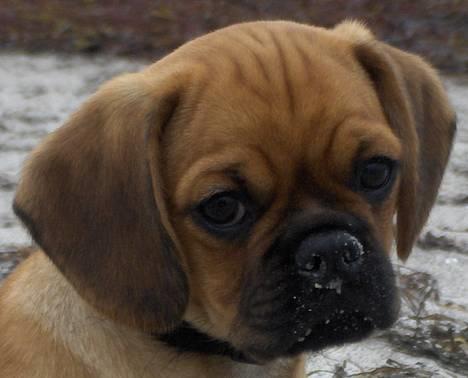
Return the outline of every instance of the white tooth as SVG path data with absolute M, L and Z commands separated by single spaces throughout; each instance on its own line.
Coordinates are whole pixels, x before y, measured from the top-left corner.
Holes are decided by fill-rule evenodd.
M 325 324 L 329 324 L 330 322 L 330 321 L 328 318 L 325 322 Z
M 337 279 L 331 280 L 331 281 L 324 285 L 323 285 L 319 283 L 314 283 L 313 286 L 318 289 L 322 289 L 323 288 L 331 290 L 335 290 L 338 294 L 341 294 L 342 283 L 343 281 L 339 278 L 335 278 Z
M 334 290 L 339 294 L 341 294 L 342 280 L 341 281 L 340 277 L 329 282 L 326 287 L 329 289 L 333 289 Z
M 305 335 L 306 337 L 310 335 L 312 331 L 310 328 L 306 330 Z
M 335 289 L 337 293 L 337 294 L 341 294 L 342 284 L 343 281 L 340 279 L 337 280 L 337 284 L 335 288 Z
M 300 337 L 299 339 L 298 337 L 298 342 L 303 342 L 305 339 L 305 337 Z

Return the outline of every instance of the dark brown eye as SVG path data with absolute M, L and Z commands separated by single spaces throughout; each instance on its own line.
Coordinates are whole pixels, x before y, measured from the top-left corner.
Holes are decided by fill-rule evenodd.
M 359 179 L 361 188 L 366 191 L 374 191 L 382 188 L 386 186 L 389 182 L 392 175 L 392 170 L 393 164 L 391 160 L 383 158 L 375 158 L 377 159 L 372 159 L 364 163 L 360 171 L 360 175 Z
M 242 221 L 246 213 L 246 209 L 243 203 L 237 198 L 231 194 L 227 193 L 219 193 L 206 200 L 201 204 L 200 209 L 201 215 L 203 216 L 204 220 L 215 226 L 226 227 L 236 225 Z
M 384 156 L 376 156 L 369 159 L 356 162 L 353 178 L 350 184 L 354 190 L 358 192 L 367 199 L 368 202 L 375 204 L 382 202 L 390 193 L 397 174 L 399 165 L 397 161 Z

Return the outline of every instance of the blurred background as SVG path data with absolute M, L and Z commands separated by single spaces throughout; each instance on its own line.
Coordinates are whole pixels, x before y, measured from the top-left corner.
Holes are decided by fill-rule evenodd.
M 443 80 L 458 115 L 458 132 L 451 159 L 435 208 L 408 262 L 404 266 L 394 258 L 393 263 L 398 274 L 402 297 L 401 317 L 393 328 L 361 343 L 332 348 L 311 355 L 308 371 L 310 377 L 410 377 L 419 378 L 442 377 L 468 377 L 468 0 L 232 0 L 135 0 L 131 1 L 103 0 L 0 0 L 0 282 L 29 252 L 21 248 L 31 245 L 31 240 L 14 215 L 11 206 L 20 171 L 29 153 L 45 135 L 59 127 L 101 83 L 121 73 L 138 70 L 187 41 L 205 33 L 236 22 L 263 19 L 284 19 L 330 27 L 346 18 L 354 18 L 365 22 L 381 40 L 424 57 L 437 67 L 443 75 Z
M 0 47 L 5 48 L 20 48 L 29 51 L 41 51 L 84 52 L 89 53 L 104 52 L 153 58 L 168 52 L 188 40 L 205 33 L 236 22 L 263 19 L 284 19 L 326 26 L 331 26 L 346 18 L 355 18 L 365 21 L 378 37 L 394 45 L 423 55 L 444 71 L 457 72 L 468 72 L 468 0 L 286 0 L 192 0 L 188 1 L 174 0 L 136 0 L 132 1 L 104 0 L 1 0 L 0 5 Z

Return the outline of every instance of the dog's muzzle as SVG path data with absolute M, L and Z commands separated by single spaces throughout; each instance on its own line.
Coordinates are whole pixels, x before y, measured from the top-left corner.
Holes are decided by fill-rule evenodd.
M 240 349 L 246 351 L 259 360 L 267 360 L 278 356 L 296 354 L 305 351 L 319 350 L 327 346 L 360 340 L 376 329 L 388 328 L 397 318 L 399 303 L 394 274 L 388 256 L 365 222 L 349 214 L 330 211 L 319 215 L 304 216 L 291 220 L 285 232 L 277 238 L 257 268 L 251 274 L 244 287 L 238 318 L 238 326 L 245 326 L 254 337 L 235 345 Z M 249 340 L 260 340 L 250 344 Z

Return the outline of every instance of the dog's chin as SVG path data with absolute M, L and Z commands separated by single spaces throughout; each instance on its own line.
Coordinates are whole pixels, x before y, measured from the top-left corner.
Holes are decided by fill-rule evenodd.
M 325 348 L 349 343 L 358 342 L 371 335 L 374 331 L 383 330 L 390 327 L 396 320 L 398 316 L 398 310 L 396 308 L 390 310 L 378 319 L 376 319 L 358 310 L 351 312 L 347 312 L 339 310 L 326 318 L 316 321 L 311 324 L 304 324 L 300 331 L 295 329 L 292 333 L 284 330 L 280 330 L 276 333 L 270 333 L 257 338 L 253 337 L 249 340 L 263 340 L 260 342 L 241 346 L 240 348 L 244 354 L 257 363 L 262 364 L 277 358 L 294 356 L 306 352 L 313 352 L 321 350 Z
M 325 348 L 359 341 L 369 336 L 375 331 L 387 329 L 397 320 L 400 306 L 400 300 L 396 288 L 392 285 L 387 285 L 379 294 L 379 301 L 375 297 L 365 298 L 361 295 L 353 296 L 349 292 L 345 291 L 340 294 L 332 292 L 323 294 L 322 303 L 315 306 L 300 306 L 301 310 L 293 315 L 279 311 L 263 324 L 258 323 L 252 328 L 252 321 L 249 332 L 250 338 L 243 338 L 244 342 L 237 347 L 250 358 L 260 363 L 264 363 L 276 358 L 293 356 L 306 352 L 315 352 Z M 338 303 L 333 307 L 326 306 L 327 298 L 330 303 Z M 341 296 L 341 303 L 336 301 Z

